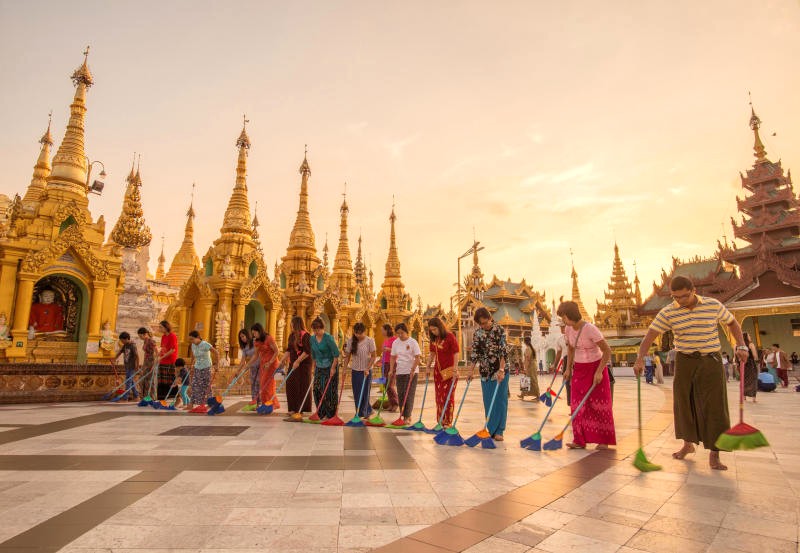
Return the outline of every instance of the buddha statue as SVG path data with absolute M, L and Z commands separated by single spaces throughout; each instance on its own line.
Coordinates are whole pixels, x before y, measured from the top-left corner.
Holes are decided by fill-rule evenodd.
M 7 316 L 5 312 L 1 312 L 0 315 L 0 345 L 2 345 L 10 342 L 11 339 L 10 334 L 10 329 L 7 322 Z
M 110 321 L 105 321 L 102 328 L 101 333 L 100 344 L 100 348 L 108 352 L 113 352 L 117 343 L 117 339 L 114 335 L 114 333 L 111 327 Z
M 44 289 L 39 296 L 39 303 L 34 303 L 31 307 L 29 325 L 34 329 L 36 333 L 52 333 L 64 331 L 64 312 L 62 306 L 55 302 L 55 291 L 51 289 Z

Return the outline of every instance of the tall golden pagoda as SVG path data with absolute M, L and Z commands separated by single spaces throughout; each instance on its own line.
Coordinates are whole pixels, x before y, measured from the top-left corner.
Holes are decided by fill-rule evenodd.
M 161 250 L 159 256 L 157 260 L 157 269 L 155 275 L 155 280 L 162 282 L 165 280 L 165 260 L 166 260 L 164 252 L 164 236 L 162 236 Z
M 349 299 L 353 293 L 355 284 L 355 279 L 349 246 L 348 233 L 347 235 L 349 207 L 344 197 L 340 210 L 340 233 L 339 242 L 329 283 L 329 287 L 337 290 L 342 299 Z
M 189 208 L 186 213 L 187 221 L 185 227 L 184 238 L 180 248 L 173 258 L 169 269 L 165 277 L 166 282 L 171 286 L 176 287 L 182 286 L 189 278 L 196 268 L 200 268 L 200 261 L 195 249 L 193 221 L 195 217 L 195 213 L 193 207 L 193 193 Z
M 48 130 L 40 141 L 41 147 L 31 183 L 19 208 L 12 207 L 12 217 L 7 231 L 0 241 L 0 310 L 10 321 L 13 345 L 0 351 L 0 359 L 75 363 L 103 357 L 96 346 L 99 341 L 102 321 L 115 322 L 117 297 L 120 289 L 120 254 L 112 245 L 104 246 L 105 223 L 102 216 L 94 222 L 89 211 L 89 163 L 84 150 L 84 135 L 87 92 L 94 82 L 89 68 L 87 48 L 82 65 L 72 73 L 71 78 L 76 89 L 70 109 L 70 117 L 64 136 L 50 167 L 48 159 L 52 139 Z M 34 338 L 27 338 L 32 325 Z
M 578 283 L 578 276 L 573 263 L 571 273 L 572 285 L 571 300 L 577 304 L 583 320 L 588 322 L 592 322 L 592 319 L 584 305 L 581 298 Z

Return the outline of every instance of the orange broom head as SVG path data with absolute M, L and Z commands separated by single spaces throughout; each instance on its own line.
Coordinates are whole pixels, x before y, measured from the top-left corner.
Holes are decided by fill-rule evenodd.
M 294 413 L 291 415 L 291 419 L 294 421 L 302 421 L 303 419 L 303 417 L 301 413 Z
M 561 441 L 563 440 L 563 433 L 564 432 L 560 433 L 554 438 L 554 440 Z
M 483 439 L 492 437 L 491 436 L 491 434 L 484 428 L 475 434 L 478 438 Z

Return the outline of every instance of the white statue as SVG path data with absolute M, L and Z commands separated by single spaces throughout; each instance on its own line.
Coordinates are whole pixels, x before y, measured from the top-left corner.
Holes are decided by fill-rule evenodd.
M 113 330 L 109 321 L 108 320 L 104 322 L 101 332 L 100 344 L 100 348 L 106 351 L 114 351 L 117 340 L 114 335 Z
M 10 342 L 10 331 L 9 327 L 7 323 L 7 316 L 5 312 L 1 312 L 0 315 L 0 343 L 6 342 Z
M 220 273 L 220 277 L 225 279 L 230 278 L 235 278 L 235 273 L 232 266 L 230 255 L 226 255 L 223 261 Z
M 36 332 L 34 326 L 30 325 L 28 329 L 28 333 L 27 334 L 28 340 L 34 340 Z

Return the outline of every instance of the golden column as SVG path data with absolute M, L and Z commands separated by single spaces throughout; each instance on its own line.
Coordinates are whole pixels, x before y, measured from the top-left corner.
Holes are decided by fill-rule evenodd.
M 270 310 L 269 314 L 268 331 L 271 336 L 277 340 L 277 325 L 279 314 L 279 310 L 277 307 L 273 306 Z
M 30 313 L 33 297 L 33 291 L 36 277 L 31 275 L 22 275 L 18 275 L 17 290 L 15 301 L 15 305 L 14 318 L 12 326 L 12 332 L 17 336 L 26 335 L 29 324 Z
M 88 336 L 91 338 L 98 337 L 100 333 L 101 320 L 103 301 L 107 284 L 106 282 L 94 282 L 92 285 L 92 294 L 89 312 L 88 327 Z
M 0 290 L 14 291 L 15 286 L 15 282 L 17 278 L 17 274 L 18 260 L 6 258 L 2 262 L 2 268 L 0 268 Z M 11 293 L 0 295 L 0 301 L 3 301 L 0 305 L 0 312 L 4 312 L 9 316 L 14 316 L 11 312 L 13 305 L 13 297 Z

